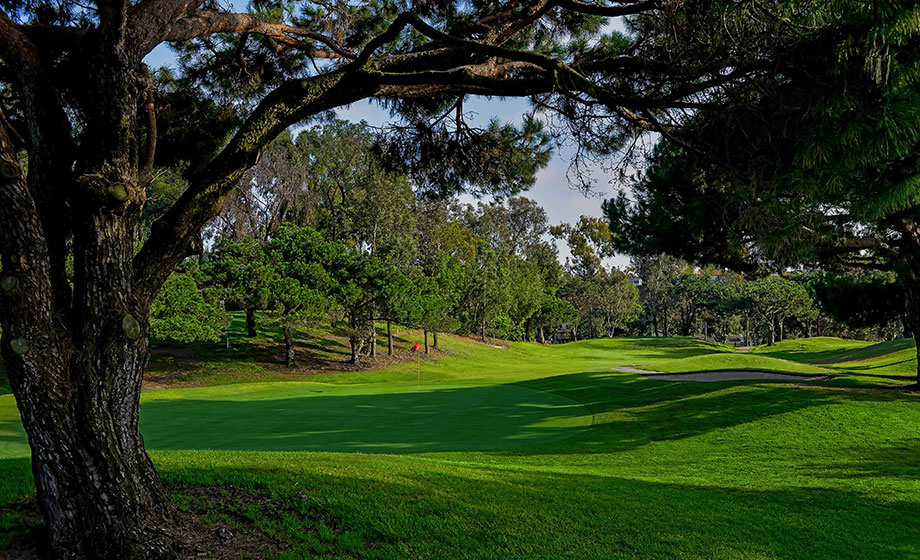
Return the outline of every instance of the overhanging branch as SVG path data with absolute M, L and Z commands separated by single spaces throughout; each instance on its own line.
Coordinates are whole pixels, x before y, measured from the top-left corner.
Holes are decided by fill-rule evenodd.
M 222 13 L 211 11 L 204 11 L 192 16 L 176 20 L 165 31 L 162 37 L 163 41 L 180 41 L 220 33 L 249 33 L 260 34 L 285 44 L 302 48 L 309 47 L 310 43 L 299 38 L 304 38 L 324 44 L 339 58 L 354 59 L 356 55 L 325 35 L 294 26 L 266 22 L 250 14 L 232 13 Z
M 900 253 L 883 240 L 873 237 L 866 237 L 852 238 L 846 239 L 835 244 L 823 246 L 818 248 L 818 256 L 826 259 L 849 254 L 858 253 L 867 250 L 871 250 L 886 258 L 895 259 L 900 257 Z

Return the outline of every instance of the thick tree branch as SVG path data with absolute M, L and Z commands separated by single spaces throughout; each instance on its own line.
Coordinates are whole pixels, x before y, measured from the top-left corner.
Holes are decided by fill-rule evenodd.
M 19 80 L 24 82 L 23 77 L 29 73 L 34 74 L 39 68 L 39 57 L 35 45 L 29 38 L 9 17 L 4 11 L 0 10 L 0 58 L 11 71 L 16 75 Z
M 26 174 L 19 163 L 12 139 L 6 126 L 0 123 L 0 261 L 2 265 L 2 279 L 0 283 L 0 315 L 5 341 L 20 339 L 31 345 L 38 345 L 50 339 L 57 325 L 52 325 L 53 311 L 53 300 L 49 276 L 49 253 L 36 207 L 26 183 Z M 30 310 L 26 315 L 21 312 L 26 309 Z M 26 317 L 28 321 L 18 320 Z
M 818 255 L 822 258 L 831 258 L 847 254 L 856 253 L 866 250 L 872 250 L 877 252 L 881 256 L 894 259 L 899 257 L 900 253 L 884 241 L 874 237 L 860 237 L 847 239 L 833 245 L 822 246 L 818 248 Z
M 294 26 L 269 23 L 249 14 L 233 13 L 221 13 L 210 11 L 204 11 L 193 16 L 180 19 L 171 24 L 162 36 L 164 41 L 180 41 L 220 33 L 252 33 L 264 35 L 285 44 L 303 48 L 311 45 L 298 37 L 318 42 L 326 46 L 339 57 L 353 59 L 356 55 L 325 35 Z
M 646 12 L 659 7 L 662 2 L 659 0 L 633 1 L 619 2 L 614 5 L 606 6 L 576 0 L 557 0 L 557 4 L 564 9 L 579 13 L 609 17 L 618 17 Z
M 130 31 L 139 60 L 164 40 L 163 37 L 170 25 L 199 6 L 204 0 L 144 0 L 130 8 L 128 15 Z
M 219 213 L 225 198 L 245 171 L 257 162 L 264 146 L 289 126 L 317 113 L 372 96 L 379 86 L 369 75 L 351 70 L 339 70 L 307 79 L 287 81 L 266 96 L 220 154 L 190 181 L 190 186 L 168 212 L 153 225 L 150 238 L 135 259 L 135 283 L 142 301 L 152 299 L 173 268 L 187 256 L 201 249 L 200 231 L 209 220 Z
M 157 140 L 157 133 L 156 114 L 154 96 L 152 85 L 148 75 L 147 74 L 144 92 L 144 113 L 146 129 L 145 146 L 140 163 L 138 173 L 138 181 L 139 185 L 146 185 L 152 178 L 155 155 Z M 147 72 L 147 66 L 143 65 L 145 75 Z

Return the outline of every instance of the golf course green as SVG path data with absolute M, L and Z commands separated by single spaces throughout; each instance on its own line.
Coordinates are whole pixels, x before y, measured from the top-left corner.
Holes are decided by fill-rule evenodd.
M 869 559 L 920 558 L 920 397 L 899 387 L 909 385 L 914 348 L 898 341 L 876 345 L 829 339 L 788 341 L 742 355 L 725 346 L 686 338 L 593 340 L 551 347 L 515 342 L 505 349 L 445 335 L 441 343 L 449 353 L 417 363 L 403 363 L 380 371 L 320 375 L 304 380 L 237 383 L 143 392 L 141 430 L 162 477 L 174 488 L 180 508 L 200 507 L 187 488 L 216 487 L 231 503 L 240 492 L 262 496 L 274 503 L 272 512 L 241 503 L 232 513 L 212 513 L 232 525 L 245 519 L 281 545 L 269 558 L 666 559 Z M 27 447 L 11 394 L 0 396 L 0 504 L 9 504 L 33 492 Z M 671 372 L 747 370 L 823 376 L 800 381 L 676 381 L 611 370 L 626 365 Z M 23 535 L 22 517 L 14 511 L 0 510 L 0 549 Z M 407 345 L 420 338 L 410 332 L 401 343 Z

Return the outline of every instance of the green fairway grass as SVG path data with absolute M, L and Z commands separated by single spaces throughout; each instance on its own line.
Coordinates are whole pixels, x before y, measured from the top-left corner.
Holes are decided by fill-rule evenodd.
M 796 374 L 824 374 L 834 371 L 823 367 L 755 354 L 727 354 L 719 353 L 672 360 L 661 361 L 647 368 L 669 373 L 685 373 L 707 371 L 729 371 L 733 370 L 756 371 Z
M 632 339 L 594 340 L 549 347 L 517 342 L 504 349 L 445 335 L 442 344 L 451 354 L 421 361 L 421 381 L 417 386 L 418 363 L 406 363 L 376 372 L 338 374 L 293 381 L 147 391 L 142 396 L 142 431 L 161 474 L 169 484 L 217 486 L 231 503 L 240 491 L 270 497 L 276 511 L 270 514 L 243 505 L 226 519 L 247 519 L 285 545 L 277 558 L 456 559 L 920 559 L 920 397 L 902 391 L 853 386 L 864 380 L 850 377 L 807 386 L 755 381 L 709 383 L 677 382 L 611 371 L 613 366 L 642 365 L 651 369 L 718 367 L 804 373 L 843 369 L 841 364 L 805 364 L 765 354 L 733 354 L 729 347 L 692 339 Z M 11 396 L 0 396 L 0 505 L 33 491 L 27 452 Z M 15 514 L 1 513 L 0 546 L 22 532 Z M 877 355 L 880 371 L 891 371 L 890 352 Z M 194 500 L 178 486 L 180 507 L 193 507 Z M 868 347 L 841 344 L 841 352 Z M 837 351 L 825 340 L 821 352 Z
M 841 363 L 859 361 L 868 361 L 892 354 L 906 355 L 915 359 L 914 343 L 913 339 L 900 339 L 878 343 L 842 339 L 831 337 L 813 337 L 802 339 L 792 339 L 778 342 L 772 347 L 764 345 L 752 348 L 751 352 L 794 361 L 814 363 Z

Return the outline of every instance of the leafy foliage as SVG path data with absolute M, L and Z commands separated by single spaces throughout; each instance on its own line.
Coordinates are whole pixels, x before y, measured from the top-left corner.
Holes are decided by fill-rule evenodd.
M 229 324 L 229 318 L 225 312 L 207 301 L 202 297 L 194 277 L 187 273 L 173 273 L 164 285 L 160 293 L 151 306 L 150 327 L 152 336 L 159 339 L 186 342 L 201 340 L 218 340 Z

